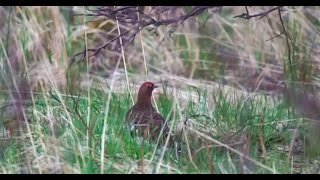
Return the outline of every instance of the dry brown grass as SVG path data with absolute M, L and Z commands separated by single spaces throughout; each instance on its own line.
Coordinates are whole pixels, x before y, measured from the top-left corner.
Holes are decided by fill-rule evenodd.
M 147 30 L 141 32 L 142 36 L 135 39 L 134 46 L 130 46 L 125 49 L 124 53 L 129 71 L 134 71 L 134 75 L 145 74 L 146 68 L 150 73 L 157 74 L 164 73 L 187 78 L 220 82 L 222 78 L 226 84 L 253 89 L 259 84 L 260 80 L 273 83 L 283 80 L 283 68 L 286 63 L 287 48 L 285 38 L 281 37 L 266 41 L 281 32 L 281 27 L 277 12 L 273 12 L 264 18 L 248 20 L 232 17 L 245 11 L 243 7 L 224 7 L 222 13 L 214 13 L 204 24 L 203 17 L 191 18 L 176 30 L 173 38 L 166 37 L 167 27 L 159 27 L 155 34 Z M 86 33 L 88 47 L 95 47 L 104 42 L 110 37 L 118 35 L 116 22 L 110 20 L 93 22 L 84 25 L 82 21 L 90 19 L 82 16 L 77 16 L 74 21 L 80 26 L 70 26 L 71 32 L 67 34 L 67 24 L 58 7 L 14 7 L 11 17 L 21 17 L 18 24 L 13 18 L 11 25 L 9 42 L 11 53 L 16 55 L 20 63 L 28 66 L 39 61 L 48 61 L 48 54 L 51 54 L 50 61 L 51 65 L 60 69 L 64 69 L 69 57 L 80 51 L 79 44 L 83 44 L 84 32 Z M 310 38 L 310 36 L 316 36 L 315 27 L 310 21 L 311 17 L 316 17 L 317 9 L 313 8 L 296 7 L 282 13 L 289 30 L 293 26 L 299 26 L 299 35 L 291 34 L 297 41 L 296 46 L 303 47 L 311 51 L 307 58 L 306 52 L 297 52 L 297 62 L 304 61 L 316 64 L 319 60 L 319 56 L 312 44 L 317 45 L 317 38 Z M 91 60 L 91 72 L 95 73 L 102 71 L 108 75 L 112 74 L 119 58 L 122 58 L 121 52 L 117 52 L 112 48 L 108 48 Z M 28 58 L 23 52 L 20 41 L 23 37 L 27 39 Z M 253 7 L 249 9 L 252 14 L 266 10 L 269 7 Z M 65 46 L 72 41 L 72 49 L 68 50 Z M 74 7 L 75 12 L 82 12 L 81 7 Z M 39 78 L 33 75 L 31 80 L 37 81 Z M 2 13 L 8 16 L 7 11 L 2 8 Z M 7 33 L 3 33 L 1 38 L 5 39 Z M 6 31 L 6 26 L 2 26 L 2 31 Z M 147 67 L 143 67 L 145 58 Z M 71 51 L 68 56 L 66 51 Z M 61 79 L 61 75 L 55 78 Z M 122 62 L 119 67 L 123 67 Z M 223 68 L 223 74 L 220 73 Z
M 96 57 L 91 58 L 88 64 L 80 63 L 67 70 L 68 60 L 78 52 L 82 51 L 85 44 L 90 48 L 98 46 L 119 34 L 117 22 L 110 20 L 102 20 L 84 24 L 90 18 L 83 16 L 74 17 L 72 25 L 62 14 L 62 10 L 69 9 L 65 7 L 13 7 L 11 14 L 7 7 L 0 7 L 0 15 L 7 18 L 1 18 L 0 23 L 1 32 L 0 37 L 1 70 L 6 69 L 5 64 L 10 61 L 14 61 L 19 70 L 3 75 L 1 89 L 4 93 L 10 91 L 13 76 L 26 75 L 34 91 L 39 91 L 37 95 L 45 95 L 48 89 L 62 92 L 61 96 L 67 94 L 67 88 L 76 84 L 75 88 L 88 89 L 101 89 L 108 93 L 110 89 L 119 93 L 126 93 L 127 89 L 134 90 L 143 81 L 151 81 L 168 86 L 173 98 L 184 106 L 190 100 L 196 103 L 199 99 L 196 92 L 190 91 L 190 87 L 208 90 L 208 94 L 213 94 L 222 88 L 230 94 L 230 98 L 241 96 L 256 96 L 256 94 L 247 93 L 246 90 L 257 91 L 261 90 L 278 93 L 283 87 L 279 82 L 286 80 L 284 70 L 288 63 L 286 39 L 282 36 L 268 40 L 282 32 L 282 27 L 276 11 L 261 19 L 246 20 L 233 17 L 244 12 L 244 7 L 223 7 L 223 11 L 215 13 L 204 22 L 204 15 L 192 18 L 183 23 L 169 39 L 167 35 L 168 27 L 161 26 L 154 32 L 144 29 L 137 36 L 133 44 L 120 51 L 113 46 L 101 51 Z M 298 49 L 293 58 L 297 67 L 298 81 L 318 84 L 319 43 L 318 30 L 319 7 L 286 7 L 287 11 L 282 14 L 286 26 Z M 59 145 L 55 146 L 55 140 L 49 136 L 30 140 L 31 147 L 28 164 L 43 173 L 52 173 L 61 172 L 80 173 L 80 167 L 70 167 L 61 163 Z M 46 113 L 40 112 L 35 112 L 35 117 L 39 122 L 34 125 L 40 129 L 40 121 L 54 122 L 53 107 L 48 109 Z M 168 172 L 181 173 L 178 169 L 169 165 L 158 164 L 160 172 Z M 44 155 L 38 156 L 35 149 L 41 144 L 47 151 Z M 261 12 L 270 7 L 250 7 L 250 13 Z M 201 129 L 202 125 L 190 119 L 191 127 Z M 6 173 L 18 172 L 7 166 L 0 171 Z M 310 77 L 301 69 L 305 64 L 310 65 L 309 71 Z M 207 107 L 213 111 L 215 102 L 208 100 Z M 67 113 L 60 118 L 68 122 L 72 117 Z M 129 164 L 118 163 L 114 166 L 120 169 Z M 83 12 L 82 7 L 73 7 L 74 12 Z M 133 166 L 129 172 L 137 172 L 139 167 Z M 207 137 L 202 131 L 196 131 L 200 136 Z M 156 99 L 162 93 L 160 89 L 155 95 Z M 71 76 L 67 72 L 76 74 L 72 79 L 68 81 Z M 152 163 L 145 159 L 146 166 Z M 34 96 L 29 99 L 34 104 Z M 65 105 L 58 108 L 67 108 Z M 80 143 L 85 146 L 86 142 Z M 270 167 L 265 168 L 271 171 Z M 133 90 L 133 100 L 135 94 Z

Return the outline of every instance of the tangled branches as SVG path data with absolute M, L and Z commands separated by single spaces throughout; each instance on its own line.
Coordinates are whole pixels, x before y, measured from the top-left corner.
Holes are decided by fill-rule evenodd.
M 185 21 L 190 18 L 198 15 L 209 9 L 213 9 L 213 12 L 217 12 L 221 7 L 209 6 L 201 6 L 193 7 L 189 10 L 185 10 L 185 7 L 173 6 L 154 6 L 152 7 L 138 6 L 116 7 L 106 6 L 102 6 L 95 9 L 87 9 L 88 12 L 85 14 L 76 14 L 81 15 L 97 17 L 102 18 L 108 20 L 112 20 L 116 22 L 120 25 L 120 31 L 121 33 L 100 46 L 95 48 L 87 48 L 80 52 L 74 55 L 71 59 L 69 65 L 73 64 L 77 61 L 80 62 L 86 58 L 90 58 L 97 55 L 100 51 L 104 49 L 113 43 L 116 43 L 115 48 L 118 52 L 123 44 L 124 48 L 132 43 L 137 33 L 144 28 L 152 26 L 150 30 L 154 30 L 160 26 L 170 26 L 169 31 L 165 34 L 170 36 L 176 29 L 180 25 Z M 122 45 L 120 42 L 120 37 L 122 40 Z

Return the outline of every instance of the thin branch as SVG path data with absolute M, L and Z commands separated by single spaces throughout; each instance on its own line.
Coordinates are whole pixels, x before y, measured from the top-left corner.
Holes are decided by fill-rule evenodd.
M 189 116 L 185 119 L 184 124 L 185 126 L 187 122 L 187 121 L 192 118 L 204 117 L 205 118 L 211 120 L 215 123 L 216 123 L 212 118 L 207 115 L 203 114 L 194 114 Z M 222 134 L 225 134 L 223 130 L 216 124 L 215 124 Z
M 246 11 L 246 13 L 242 13 L 241 15 L 234 16 L 234 18 L 242 18 L 248 20 L 254 17 L 259 17 L 259 19 L 261 19 L 266 16 L 270 13 L 276 10 L 280 10 L 283 6 L 277 6 L 273 8 L 270 9 L 270 10 L 255 14 L 251 15 L 250 14 L 248 9 L 246 5 L 245 7 Z
M 126 24 L 132 27 L 132 28 L 128 30 L 113 38 L 109 41 L 99 47 L 95 48 L 86 49 L 76 54 L 71 58 L 69 62 L 69 67 L 76 62 L 76 58 L 80 56 L 79 62 L 83 60 L 87 57 L 88 59 L 92 57 L 97 55 L 102 49 L 104 49 L 113 42 L 120 38 L 126 36 L 127 39 L 123 39 L 123 47 L 125 48 L 131 44 L 134 40 L 137 33 L 146 27 L 152 25 L 156 28 L 160 26 L 164 26 L 173 25 L 173 26 L 165 35 L 163 39 L 168 35 L 170 36 L 177 28 L 180 25 L 185 21 L 191 17 L 196 16 L 200 14 L 206 10 L 210 8 L 217 8 L 214 6 L 203 6 L 193 7 L 188 13 L 171 16 L 164 17 L 162 20 L 158 16 L 158 21 L 149 14 L 143 13 L 143 7 L 132 6 L 128 6 L 122 8 L 116 9 L 112 7 L 98 7 L 93 10 L 87 10 L 90 11 L 84 15 L 88 16 L 95 16 L 101 18 L 116 20 L 122 25 Z M 168 11 L 174 11 L 182 7 L 167 8 L 169 7 L 160 7 L 154 6 L 152 10 L 160 10 L 161 14 Z M 88 52 L 87 51 L 93 53 L 89 55 L 85 53 Z M 141 15 L 139 19 L 137 16 L 137 14 Z M 158 15 L 160 13 L 152 13 Z M 78 15 L 82 15 L 84 14 L 75 14 Z M 163 40 L 159 43 L 161 44 Z
M 275 38 L 279 37 L 284 34 L 284 31 L 281 32 L 281 33 L 274 36 L 266 40 L 267 41 L 273 40 Z
M 279 18 L 281 23 L 284 34 L 286 39 L 288 50 L 288 57 L 290 69 L 292 71 L 291 67 L 292 68 L 291 50 L 291 47 L 289 41 L 290 37 L 287 31 L 286 32 L 286 28 L 285 28 L 281 13 L 280 9 L 278 9 Z
M 90 48 L 86 50 L 86 49 L 81 52 L 80 52 L 76 54 L 71 58 L 69 64 L 69 68 L 74 62 L 75 64 L 76 58 L 76 57 L 82 55 L 82 58 L 79 60 L 83 60 L 86 56 L 86 52 L 88 51 L 89 52 L 93 52 L 93 54 L 89 55 L 88 58 L 90 58 L 98 54 L 101 50 L 105 48 L 110 44 L 116 40 L 120 37 L 128 33 L 135 28 L 131 28 L 133 29 L 128 30 L 117 36 L 112 39 L 106 43 L 97 48 Z

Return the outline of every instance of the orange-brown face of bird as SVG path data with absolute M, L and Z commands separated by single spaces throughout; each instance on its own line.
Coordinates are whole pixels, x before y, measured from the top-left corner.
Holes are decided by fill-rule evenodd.
M 151 105 L 151 101 L 152 91 L 156 88 L 158 87 L 153 83 L 151 82 L 146 82 L 144 83 L 140 86 L 140 88 L 138 94 L 138 98 L 137 103 L 145 104 L 149 104 L 150 103 Z

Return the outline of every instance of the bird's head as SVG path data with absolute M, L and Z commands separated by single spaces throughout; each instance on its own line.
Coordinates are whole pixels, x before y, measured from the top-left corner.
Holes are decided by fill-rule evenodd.
M 145 82 L 140 86 L 139 93 L 140 94 L 146 96 L 150 96 L 151 98 L 152 92 L 153 90 L 159 86 L 156 86 L 155 84 L 151 82 Z
M 138 94 L 138 98 L 137 102 L 142 103 L 151 103 L 151 98 L 153 90 L 158 87 L 154 83 L 150 82 L 144 82 L 140 87 Z

